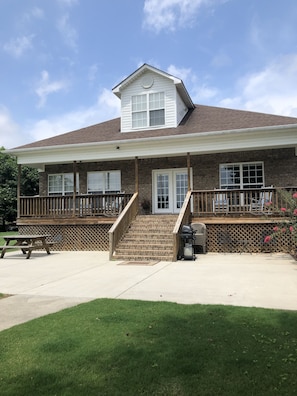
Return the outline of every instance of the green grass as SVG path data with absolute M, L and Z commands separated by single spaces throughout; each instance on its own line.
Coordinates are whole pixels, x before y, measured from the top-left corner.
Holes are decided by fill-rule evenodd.
M 262 395 L 294 395 L 297 391 L 296 367 L 297 363 L 297 312 L 292 312 L 262 309 L 218 306 L 182 305 L 171 303 L 115 300 L 101 299 L 53 314 L 1 332 L 0 337 L 0 394 L 17 396 L 58 395 L 112 395 L 210 395 Z
M 5 242 L 3 238 L 3 236 L 10 235 L 16 235 L 19 233 L 16 231 L 10 231 L 6 232 L 0 232 L 0 246 L 2 246 L 6 243 Z

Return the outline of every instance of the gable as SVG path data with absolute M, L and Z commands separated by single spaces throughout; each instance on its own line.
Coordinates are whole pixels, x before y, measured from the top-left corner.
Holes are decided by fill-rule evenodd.
M 187 113 L 189 109 L 194 107 L 192 102 L 181 80 L 145 64 L 112 90 L 121 100 L 121 132 L 127 132 L 177 127 Z

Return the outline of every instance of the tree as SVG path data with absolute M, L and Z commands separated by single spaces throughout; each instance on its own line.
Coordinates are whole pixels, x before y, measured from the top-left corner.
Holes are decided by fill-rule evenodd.
M 5 224 L 16 220 L 17 212 L 17 188 L 18 170 L 16 158 L 6 153 L 3 147 L 0 150 L 0 218 L 2 221 L 2 230 L 5 230 Z M 38 180 L 39 178 L 37 170 L 27 167 L 22 167 L 21 176 L 21 193 L 24 195 L 34 195 L 38 193 Z

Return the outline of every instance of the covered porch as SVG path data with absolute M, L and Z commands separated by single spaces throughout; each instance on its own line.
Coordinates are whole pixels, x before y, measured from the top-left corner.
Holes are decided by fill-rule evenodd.
M 280 241 L 269 244 L 264 243 L 265 236 L 270 234 L 274 224 L 279 218 L 276 208 L 280 208 L 285 205 L 279 188 L 270 187 L 261 189 L 217 190 L 191 190 L 187 193 L 172 233 L 173 240 L 173 261 L 177 257 L 180 241 L 179 235 L 182 225 L 197 222 L 206 224 L 208 236 L 207 241 L 207 251 L 214 252 L 247 252 L 251 253 L 289 251 L 292 247 L 292 242 L 290 236 L 286 235 Z M 71 196 L 19 197 L 19 212 L 18 223 L 21 233 L 42 233 L 50 234 L 58 250 L 109 250 L 111 259 L 117 245 L 133 220 L 141 211 L 138 193 L 130 194 L 121 193 L 117 194 L 87 194 Z M 290 186 L 289 190 L 296 191 L 297 189 Z
M 226 219 L 231 218 L 240 220 L 263 217 L 275 218 L 277 210 L 285 205 L 281 192 L 282 190 L 291 191 L 296 191 L 297 187 L 276 188 L 274 187 L 264 187 L 266 188 L 248 189 L 224 189 L 202 190 L 190 190 L 190 210 L 192 218 L 209 218 L 213 217 Z M 78 194 L 59 196 L 19 196 L 18 219 L 38 219 L 85 218 L 89 219 L 110 217 L 117 218 L 134 194 L 122 193 L 114 194 Z

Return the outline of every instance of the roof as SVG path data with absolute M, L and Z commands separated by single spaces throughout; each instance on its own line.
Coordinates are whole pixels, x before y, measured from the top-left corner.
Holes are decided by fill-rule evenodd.
M 199 134 L 207 132 L 213 132 L 239 130 L 252 128 L 253 129 L 267 127 L 291 125 L 297 125 L 297 118 L 239 110 L 200 105 L 195 105 L 194 109 L 189 111 L 179 126 L 175 128 L 167 128 L 120 133 L 120 118 L 114 119 L 77 130 L 17 147 L 14 149 L 31 149 L 48 147 L 94 143 L 103 143 L 115 141 L 127 141 L 135 139 L 146 139 L 152 137 L 171 137 L 190 134 Z

